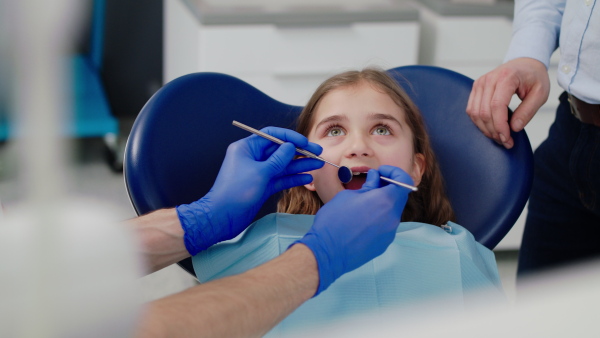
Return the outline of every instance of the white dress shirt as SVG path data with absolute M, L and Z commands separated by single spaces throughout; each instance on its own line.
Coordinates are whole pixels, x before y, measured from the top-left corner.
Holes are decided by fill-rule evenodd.
M 599 0 L 516 0 L 513 30 L 513 37 L 505 61 L 511 60 L 519 57 L 528 57 L 536 59 L 549 66 L 550 58 L 555 49 L 560 46 L 560 59 L 557 76 L 559 85 L 568 92 L 589 103 L 600 104 L 600 15 Z

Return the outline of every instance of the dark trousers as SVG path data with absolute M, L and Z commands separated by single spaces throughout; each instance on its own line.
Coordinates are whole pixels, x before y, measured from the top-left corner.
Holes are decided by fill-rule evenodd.
M 529 274 L 600 256 L 600 127 L 582 123 L 572 115 L 566 93 L 560 95 L 560 104 L 556 113 L 556 118 L 550 129 L 548 137 L 534 153 L 535 173 L 524 234 L 519 254 L 518 276 L 522 277 Z

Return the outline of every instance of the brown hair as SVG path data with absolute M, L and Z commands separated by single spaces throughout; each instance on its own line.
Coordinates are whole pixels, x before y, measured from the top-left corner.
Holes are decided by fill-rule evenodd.
M 314 122 L 314 113 L 321 99 L 330 92 L 339 88 L 355 85 L 363 81 L 367 81 L 388 95 L 405 113 L 406 122 L 413 133 L 413 154 L 423 154 L 425 161 L 425 171 L 417 191 L 410 194 L 402 216 L 402 221 L 416 221 L 440 226 L 448 221 L 454 221 L 454 213 L 445 193 L 443 179 L 429 140 L 420 111 L 396 81 L 383 70 L 372 68 L 368 68 L 361 71 L 348 71 L 332 77 L 321 84 L 312 96 L 298 118 L 297 131 L 307 137 Z M 302 186 L 287 190 L 278 202 L 278 212 L 282 212 L 294 214 L 316 214 L 323 204 L 315 191 L 311 191 Z

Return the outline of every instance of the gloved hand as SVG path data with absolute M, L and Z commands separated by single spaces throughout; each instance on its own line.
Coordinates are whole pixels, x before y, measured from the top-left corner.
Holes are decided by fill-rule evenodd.
M 311 174 L 300 174 L 323 167 L 323 162 L 314 159 L 304 158 L 294 160 L 296 146 L 318 154 L 323 151 L 319 145 L 308 142 L 307 138 L 295 131 L 273 127 L 266 127 L 262 131 L 289 143 L 278 145 L 255 134 L 233 143 L 228 147 L 226 155 L 216 180 L 210 191 L 201 199 L 190 204 L 177 206 L 176 210 L 185 233 L 184 240 L 187 250 L 192 256 L 216 243 L 233 238 L 243 231 L 250 223 L 268 197 L 281 190 L 310 183 L 312 179 Z
M 313 251 L 317 261 L 320 279 L 319 286 L 315 295 L 316 296 L 342 275 L 357 268 L 383 253 L 394 239 L 410 190 L 393 184 L 388 184 L 379 178 L 379 174 L 398 181 L 413 184 L 411 177 L 401 169 L 393 166 L 382 166 L 377 170 L 371 169 L 367 174 L 367 178 L 362 188 L 358 190 L 345 190 L 340 192 L 330 201 L 322 207 L 316 215 L 313 225 L 307 234 L 301 239 L 292 244 L 303 243 Z

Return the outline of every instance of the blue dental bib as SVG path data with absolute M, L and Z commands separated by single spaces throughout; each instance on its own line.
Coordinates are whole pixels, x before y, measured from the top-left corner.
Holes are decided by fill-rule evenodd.
M 474 301 L 469 295 L 471 291 L 477 291 L 477 302 L 484 296 L 496 301 L 504 299 L 494 255 L 491 251 L 475 241 L 471 233 L 459 225 L 450 222 L 443 228 L 424 223 L 404 222 L 399 225 L 394 241 L 383 254 L 357 269 L 342 276 L 321 294 L 305 303 L 271 331 L 268 335 L 276 335 L 297 331 L 300 327 L 304 328 L 327 324 L 332 321 L 360 313 L 372 313 L 376 311 L 390 311 L 405 308 L 408 314 L 417 303 L 429 302 L 446 311 L 463 311 Z M 193 257 L 194 268 L 201 283 L 247 271 L 280 255 L 295 241 L 303 236 L 311 227 L 314 219 L 313 215 L 294 215 L 277 213 L 268 215 L 252 224 L 244 233 L 230 241 L 219 243 Z

